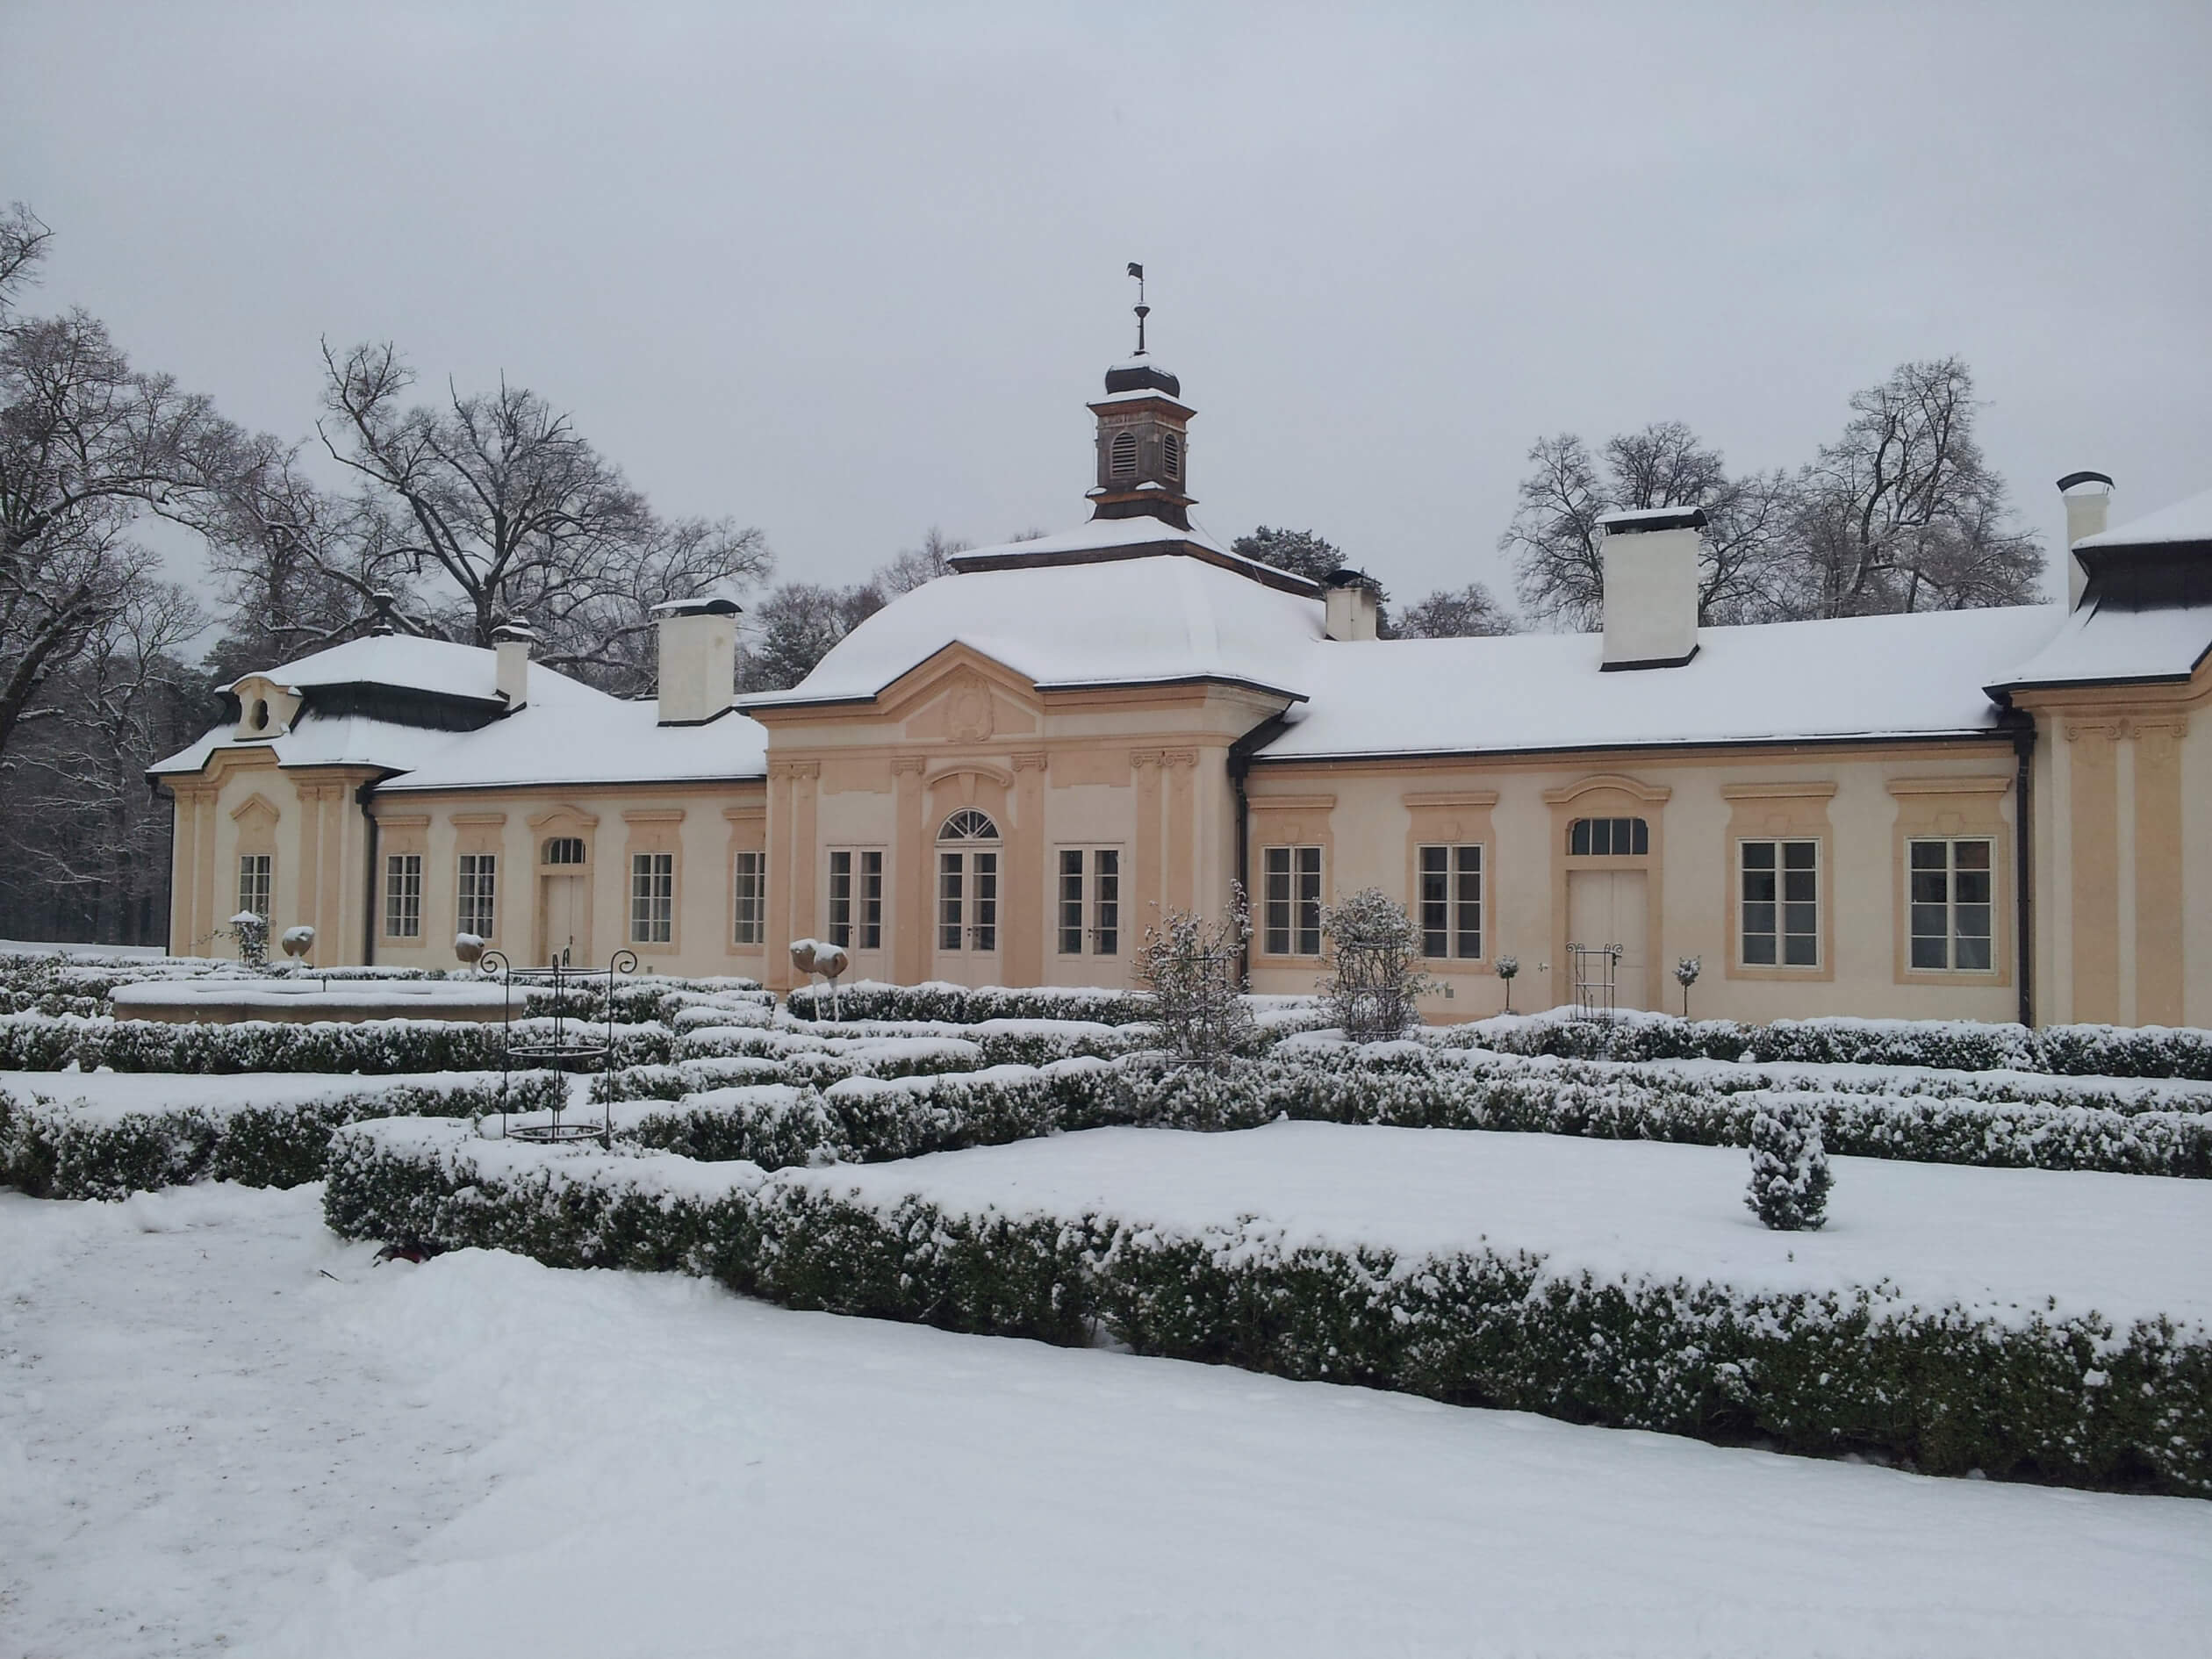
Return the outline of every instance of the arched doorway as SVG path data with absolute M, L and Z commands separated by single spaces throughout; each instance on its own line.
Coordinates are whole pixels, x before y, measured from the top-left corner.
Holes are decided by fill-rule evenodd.
M 961 808 L 943 820 L 937 837 L 932 937 L 933 977 L 970 986 L 995 985 L 1001 980 L 1001 865 L 1003 846 L 1000 828 L 988 814 L 973 808 Z

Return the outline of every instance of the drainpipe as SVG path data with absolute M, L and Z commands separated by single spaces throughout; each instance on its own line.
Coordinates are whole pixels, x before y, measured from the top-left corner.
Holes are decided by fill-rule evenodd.
M 1260 723 L 1231 743 L 1227 758 L 1227 772 L 1235 795 L 1235 855 L 1236 881 L 1249 908 L 1249 805 L 1246 785 L 1253 757 L 1288 727 L 1284 715 L 1278 713 Z M 1250 951 L 1248 936 L 1240 945 L 1239 965 L 1239 984 L 1248 991 L 1250 980 Z
M 2019 1022 L 2032 1031 L 2035 1024 L 2033 973 L 2035 949 L 2032 902 L 2032 768 L 2036 731 L 2032 715 L 2022 715 L 2012 732 L 2016 761 L 2015 786 L 2015 925 Z
M 370 799 L 375 786 L 373 782 L 364 782 L 355 793 L 356 804 L 362 809 L 368 827 L 365 882 L 363 965 L 367 967 L 375 966 L 377 879 L 380 839 L 380 823 L 368 810 Z

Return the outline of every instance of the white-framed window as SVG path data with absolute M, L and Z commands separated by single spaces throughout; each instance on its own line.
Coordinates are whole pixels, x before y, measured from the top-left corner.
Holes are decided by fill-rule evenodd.
M 765 851 L 747 850 L 735 853 L 733 877 L 734 908 L 734 943 L 740 945 L 758 945 L 765 943 Z
M 1124 429 L 1110 441 L 1110 476 L 1117 479 L 1134 477 L 1137 473 L 1138 441 L 1134 430 Z
M 1269 956 L 1318 956 L 1321 951 L 1322 849 L 1318 845 L 1265 847 L 1262 851 L 1263 891 L 1263 948 Z
M 828 912 L 828 937 L 830 944 L 848 949 L 874 951 L 881 949 L 884 902 L 884 852 L 880 849 L 838 848 L 829 851 Z
M 585 843 L 581 837 L 555 837 L 548 839 L 543 844 L 542 855 L 542 862 L 549 865 L 580 865 L 587 861 Z
M 1058 954 L 1117 956 L 1120 940 L 1121 880 L 1121 850 L 1117 847 L 1064 847 L 1059 850 L 1055 908 Z
M 386 858 L 384 936 L 389 938 L 420 938 L 421 932 L 422 854 L 417 853 L 391 853 Z
M 951 814 L 939 829 L 937 864 L 937 944 L 940 951 L 991 952 L 997 950 L 999 830 L 988 815 L 971 808 Z
M 269 854 L 241 854 L 239 863 L 238 908 L 239 912 L 250 912 L 266 922 L 269 921 L 273 878 L 273 856 Z
M 1425 844 L 1418 848 L 1419 889 L 1418 916 L 1424 956 L 1433 960 L 1480 959 L 1483 954 L 1483 847 L 1479 844 Z
M 634 853 L 631 861 L 630 939 L 635 943 L 653 944 L 672 942 L 673 930 L 674 855 L 669 851 Z
M 1986 837 L 1911 839 L 1908 844 L 1909 882 L 1910 965 L 1916 970 L 1986 972 L 1993 970 L 1993 842 Z
M 487 939 L 493 937 L 496 929 L 496 855 L 489 853 L 464 853 L 458 856 L 457 902 L 457 930 Z
M 1576 818 L 1569 826 L 1568 851 L 1570 856 L 1641 856 L 1648 854 L 1648 822 L 1641 817 Z
M 1818 967 L 1821 960 L 1819 877 L 1819 842 L 1813 839 L 1757 839 L 1739 843 L 1741 963 L 1748 966 Z

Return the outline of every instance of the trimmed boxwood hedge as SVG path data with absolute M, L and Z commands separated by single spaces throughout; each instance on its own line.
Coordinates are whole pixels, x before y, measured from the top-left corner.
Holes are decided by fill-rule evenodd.
M 497 1112 L 502 1104 L 501 1079 L 492 1073 L 421 1084 L 384 1083 L 298 1102 L 219 1107 L 202 1105 L 120 1112 L 85 1110 L 58 1089 L 54 1096 L 0 1089 L 0 1176 L 30 1196 L 63 1199 L 121 1199 L 132 1193 L 203 1180 L 226 1180 L 251 1186 L 288 1188 L 321 1178 L 332 1131 L 341 1124 L 374 1117 Z M 516 1074 L 508 1103 L 518 1111 L 547 1108 L 559 1099 L 567 1081 L 554 1073 Z
M 1249 1219 L 1194 1234 L 1094 1213 L 1013 1217 L 949 1211 L 914 1195 L 886 1206 L 866 1206 L 816 1178 L 765 1176 L 754 1165 L 570 1154 L 474 1139 L 466 1124 L 426 1122 L 350 1125 L 334 1136 L 325 1207 L 330 1226 L 348 1237 L 514 1249 L 553 1265 L 692 1270 L 786 1304 L 1076 1345 L 1105 1332 L 1141 1354 L 1241 1366 L 1288 1377 L 1363 1384 L 1598 1424 L 1734 1441 L 1755 1437 L 1799 1453 L 1877 1452 L 1933 1474 L 1984 1473 L 2086 1486 L 2212 1496 L 2212 1334 L 2160 1318 L 2119 1329 L 2096 1316 L 2006 1320 L 1969 1305 L 1914 1306 L 1875 1286 L 1785 1295 L 1675 1278 L 1549 1273 L 1540 1255 L 1501 1247 L 1402 1260 L 1386 1250 L 1289 1246 L 1267 1224 Z
M 2074 1025 L 2031 1029 L 2016 1023 L 1835 1018 L 1777 1021 L 1763 1027 L 1727 1020 L 1691 1020 L 1637 1010 L 1596 1021 L 1558 1009 L 1540 1015 L 1497 1016 L 1441 1029 L 1432 1038 L 1447 1046 L 1480 1047 L 1503 1052 L 1634 1061 L 1682 1059 L 1929 1066 L 1971 1071 L 2010 1070 L 2083 1075 L 2179 1078 L 2212 1081 L 2212 1031 L 2189 1028 Z
M 24 1015 L 0 1016 L 0 1070 L 109 1069 L 124 1072 L 224 1074 L 253 1072 L 292 1072 L 382 1074 L 499 1067 L 504 1041 L 501 1023 L 399 1018 L 355 1023 L 241 1022 L 225 1024 Z M 616 1065 L 664 1062 L 672 1057 L 676 1038 L 664 1025 L 616 1025 L 614 1031 Z M 519 1021 L 518 1032 L 549 1035 L 550 1020 Z

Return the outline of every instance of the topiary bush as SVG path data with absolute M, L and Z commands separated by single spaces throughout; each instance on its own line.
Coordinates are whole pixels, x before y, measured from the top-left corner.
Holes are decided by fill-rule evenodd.
M 1817 1230 L 1825 1224 L 1827 1198 L 1833 1183 L 1816 1110 L 1791 1099 L 1768 1097 L 1756 1110 L 1749 1127 L 1750 1177 L 1745 1203 L 1769 1229 L 1782 1231 Z

